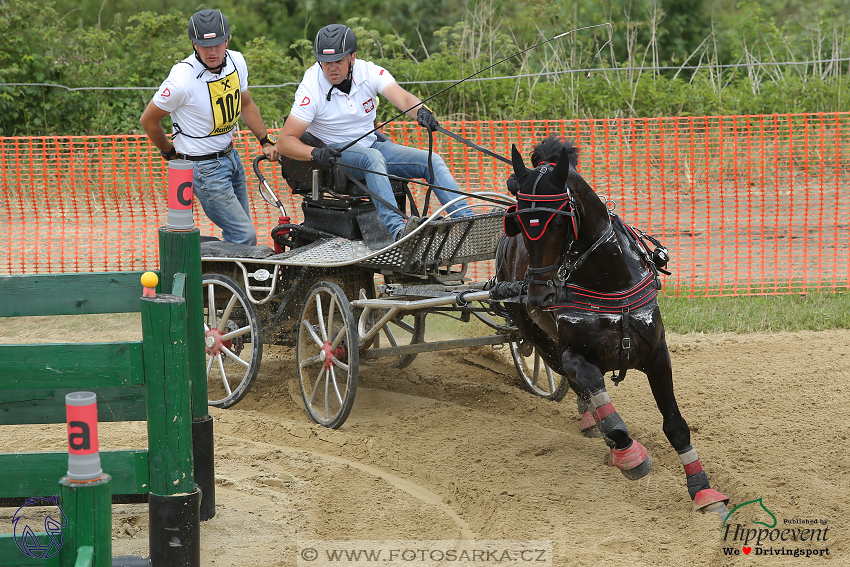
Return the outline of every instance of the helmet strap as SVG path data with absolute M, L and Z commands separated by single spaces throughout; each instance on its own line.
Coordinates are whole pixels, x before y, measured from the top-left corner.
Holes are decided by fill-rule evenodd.
M 349 63 L 349 67 L 347 77 L 337 85 L 332 85 L 327 94 L 326 99 L 328 101 L 330 101 L 331 93 L 335 87 L 340 91 L 349 95 L 352 84 L 353 66 L 353 59 Z
M 216 67 L 211 67 L 207 65 L 199 55 L 193 44 L 193 50 L 196 58 L 204 67 L 208 71 L 216 75 L 220 74 L 223 70 L 227 63 L 227 53 L 225 50 L 225 55 L 220 65 Z

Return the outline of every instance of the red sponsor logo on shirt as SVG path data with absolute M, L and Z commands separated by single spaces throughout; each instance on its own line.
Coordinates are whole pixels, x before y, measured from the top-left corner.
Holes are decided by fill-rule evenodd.
M 375 109 L 375 105 L 373 99 L 371 98 L 369 99 L 363 103 L 364 110 L 367 114 L 371 112 Z
M 166 89 L 162 91 L 161 96 L 164 98 L 168 98 L 170 95 L 171 94 L 169 89 L 167 87 Z
M 300 106 L 304 106 L 309 105 L 311 101 L 309 97 L 305 95 L 300 104 Z

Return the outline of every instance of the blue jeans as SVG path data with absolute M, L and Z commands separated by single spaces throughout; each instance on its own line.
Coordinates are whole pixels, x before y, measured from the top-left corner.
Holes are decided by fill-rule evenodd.
M 222 240 L 241 244 L 256 245 L 257 241 L 256 230 L 250 218 L 248 197 L 245 172 L 238 152 L 234 149 L 227 155 L 216 159 L 194 162 L 193 173 L 194 192 L 206 215 L 212 222 L 222 229 Z
M 349 165 L 410 179 L 420 178 L 428 180 L 428 151 L 397 144 L 389 141 L 382 142 L 377 141 L 369 149 L 356 144 L 343 152 L 340 162 L 344 165 Z M 359 180 L 365 180 L 369 190 L 391 204 L 395 204 L 395 198 L 392 191 L 390 180 L 385 176 L 347 168 L 349 175 Z M 458 186 L 442 157 L 435 153 L 432 157 L 435 178 L 432 183 L 448 189 L 458 190 Z M 404 229 L 404 220 L 401 216 L 378 201 L 373 200 L 380 219 L 394 237 Z M 457 210 L 467 205 L 466 201 L 459 201 L 445 210 L 453 217 L 473 216 L 473 212 L 468 208 Z M 460 195 L 439 189 L 433 189 L 434 195 L 444 204 Z M 330 144 L 338 148 L 345 144 Z

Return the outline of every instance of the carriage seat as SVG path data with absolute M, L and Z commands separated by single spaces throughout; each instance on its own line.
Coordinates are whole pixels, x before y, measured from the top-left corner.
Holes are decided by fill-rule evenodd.
M 319 170 L 319 178 L 320 192 L 332 191 L 338 195 L 350 198 L 370 199 L 368 194 L 346 176 L 342 165 L 338 163 L 329 168 L 311 161 L 304 161 L 292 159 L 281 155 L 278 161 L 281 168 L 281 175 L 294 193 L 309 197 L 312 193 L 313 170 Z M 313 147 L 323 147 L 327 145 L 309 132 L 305 132 L 301 138 L 302 142 Z M 407 187 L 407 182 L 391 181 L 393 192 L 398 196 L 403 196 Z M 388 140 L 382 133 L 376 132 L 380 141 Z
M 342 165 L 337 163 L 328 168 L 311 161 L 301 161 L 281 156 L 278 161 L 281 168 L 281 174 L 294 193 L 303 195 L 302 208 L 304 219 L 304 226 L 352 240 L 366 239 L 370 246 L 381 246 L 392 241 L 392 237 L 379 219 L 370 196 L 353 181 L 346 176 Z M 402 212 L 406 211 L 408 188 L 408 182 L 390 180 L 397 206 Z M 306 144 L 315 147 L 325 147 L 324 142 L 306 131 L 300 140 Z M 312 188 L 313 170 L 319 170 L 319 200 L 312 199 Z M 376 132 L 381 141 L 388 140 L 382 133 Z

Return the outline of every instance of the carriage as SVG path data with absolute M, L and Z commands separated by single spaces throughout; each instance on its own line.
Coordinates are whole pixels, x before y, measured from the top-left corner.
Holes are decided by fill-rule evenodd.
M 401 369 L 410 364 L 419 353 L 484 345 L 508 345 L 520 378 L 534 394 L 558 401 L 566 392 L 564 377 L 552 373 L 499 307 L 489 301 L 487 282 L 470 282 L 465 276 L 469 263 L 493 259 L 503 228 L 504 194 L 489 193 L 474 194 L 491 210 L 465 218 L 443 218 L 444 209 L 465 198 L 461 196 L 432 212 L 417 229 L 397 242 L 390 238 L 362 185 L 347 176 L 341 167 L 324 168 L 313 163 L 280 158 L 281 175 L 294 193 L 302 196 L 303 223 L 293 224 L 260 170 L 261 155 L 252 162 L 263 200 L 281 210 L 280 224 L 271 231 L 275 247 L 241 245 L 203 236 L 201 246 L 206 332 L 207 374 L 211 406 L 226 408 L 238 403 L 248 392 L 259 371 L 264 344 L 294 347 L 298 379 L 305 408 L 312 421 L 332 429 L 343 425 L 353 405 L 361 362 L 368 364 L 381 359 Z M 425 342 L 426 318 L 437 315 L 451 316 L 467 322 L 475 317 L 493 331 L 489 336 Z M 399 210 L 417 210 L 405 180 L 392 180 Z

